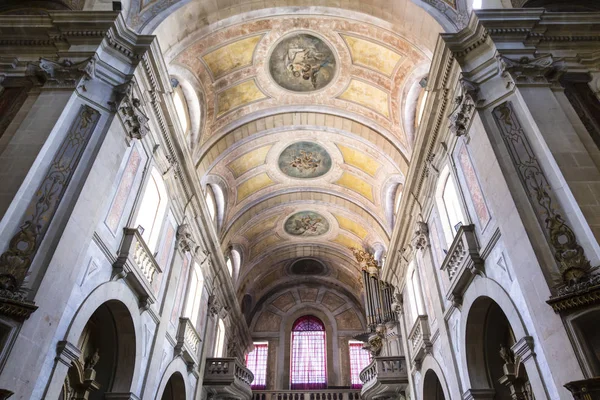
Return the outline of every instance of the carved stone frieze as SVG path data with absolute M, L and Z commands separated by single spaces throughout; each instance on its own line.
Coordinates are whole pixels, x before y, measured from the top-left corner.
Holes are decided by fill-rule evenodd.
M 419 220 L 416 224 L 415 236 L 413 237 L 412 242 L 413 247 L 417 250 L 422 250 L 426 249 L 429 245 L 429 231 L 428 227 L 426 223 Z
M 0 255 L 0 312 L 16 318 L 27 318 L 37 308 L 30 302 L 26 300 L 26 292 L 23 288 L 24 282 L 35 255 L 65 192 L 89 140 L 100 118 L 100 112 L 86 105 L 82 105 L 78 113 L 60 147 L 57 151 L 44 179 L 32 199 L 23 222 L 18 231 L 9 242 L 7 250 Z
M 457 136 L 462 136 L 467 134 L 469 128 L 478 103 L 483 102 L 478 97 L 479 89 L 476 84 L 464 78 L 460 78 L 459 93 L 455 98 L 455 102 L 456 106 L 448 118 L 450 122 L 450 130 Z

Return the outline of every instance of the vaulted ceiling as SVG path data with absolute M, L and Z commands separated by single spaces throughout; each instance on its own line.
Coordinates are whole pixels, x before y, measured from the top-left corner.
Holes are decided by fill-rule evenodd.
M 320 1 L 317 7 L 296 7 L 289 2 L 210 1 L 195 1 L 173 11 L 156 30 L 173 75 L 193 88 L 199 99 L 200 124 L 189 144 L 201 183 L 222 189 L 224 212 L 219 223 L 219 233 L 223 251 L 232 245 L 242 253 L 242 264 L 236 284 L 239 298 L 250 293 L 254 303 L 291 283 L 324 283 L 359 300 L 361 288 L 361 271 L 351 252 L 352 246 L 385 252 L 392 233 L 394 200 L 401 188 L 410 163 L 412 118 L 406 118 L 407 109 L 414 114 L 419 81 L 426 74 L 437 36 L 442 28 L 425 10 L 408 1 L 398 0 L 389 8 L 386 2 L 358 2 Z M 130 18 L 130 23 L 148 31 L 156 23 L 142 12 Z M 139 6 L 146 11 L 155 9 L 159 3 L 150 1 Z

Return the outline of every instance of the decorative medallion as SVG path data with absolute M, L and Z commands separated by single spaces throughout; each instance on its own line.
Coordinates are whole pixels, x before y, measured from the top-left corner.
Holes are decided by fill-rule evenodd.
M 285 232 L 294 236 L 302 236 L 309 237 L 320 236 L 329 231 L 329 223 L 325 217 L 313 211 L 302 211 L 294 214 L 287 219 L 284 225 Z
M 277 44 L 270 56 L 269 65 L 270 72 L 274 80 L 283 88 L 297 92 L 309 92 L 321 89 L 330 83 L 335 75 L 336 67 L 336 60 L 330 47 L 319 38 L 309 34 L 301 33 L 286 38 Z
M 310 142 L 298 142 L 289 146 L 280 154 L 278 162 L 279 167 L 284 174 L 294 178 L 314 178 L 319 177 L 325 174 L 331 169 L 332 163 L 332 159 L 326 150 L 318 144 Z

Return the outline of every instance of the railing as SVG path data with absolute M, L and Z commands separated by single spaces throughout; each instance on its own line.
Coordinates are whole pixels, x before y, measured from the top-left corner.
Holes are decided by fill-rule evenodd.
M 236 358 L 207 358 L 206 361 L 203 384 L 210 394 L 218 397 L 223 396 L 229 398 L 235 398 L 243 400 L 250 400 L 252 397 L 252 392 L 250 388 L 250 384 L 254 378 L 253 374 Z
M 417 319 L 409 335 L 409 342 L 411 346 L 411 359 L 417 370 L 419 370 L 423 359 L 431 350 L 432 344 L 430 341 L 430 330 L 427 316 L 421 315 Z
M 374 357 L 372 361 L 366 368 L 362 370 L 359 376 L 363 383 L 363 387 L 361 391 L 361 398 L 365 400 L 369 400 L 388 396 L 392 396 L 405 390 L 408 385 L 408 374 L 405 356 L 396 356 L 394 357 Z
M 314 390 L 283 390 L 279 391 L 271 390 L 253 390 L 252 400 L 360 400 L 360 390 L 356 389 L 316 389 Z
M 113 265 L 114 275 L 124 278 L 132 287 L 138 296 L 141 306 L 148 306 L 155 301 L 152 285 L 158 274 L 162 272 L 155 259 L 138 230 L 133 228 L 125 227 L 124 233 L 117 259 Z
M 198 354 L 201 340 L 199 335 L 191 322 L 188 318 L 179 318 L 179 325 L 176 338 L 177 342 L 175 348 L 175 352 L 177 355 L 181 354 L 189 369 L 192 369 L 198 362 Z
M 468 286 L 475 276 L 483 271 L 484 263 L 479 254 L 479 248 L 475 232 L 474 225 L 463 225 L 459 229 L 441 267 L 441 271 L 446 271 L 450 282 L 450 287 L 446 297 L 456 305 L 462 304 L 462 297 Z

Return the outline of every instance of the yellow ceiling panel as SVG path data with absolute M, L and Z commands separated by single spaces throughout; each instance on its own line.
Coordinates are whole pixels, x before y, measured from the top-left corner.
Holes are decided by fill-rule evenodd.
M 356 103 L 368 108 L 388 118 L 389 118 L 388 94 L 384 91 L 363 81 L 352 79 L 348 87 L 339 97 L 341 99 Z
M 354 248 L 352 247 L 358 248 L 362 248 L 362 245 L 356 241 L 345 235 L 341 234 L 339 234 L 334 240 L 333 238 L 333 242 L 337 243 L 347 248 Z
M 252 240 L 260 234 L 269 229 L 274 229 L 275 223 L 280 217 L 279 215 L 276 215 L 263 221 L 258 222 L 246 231 L 244 235 L 248 240 Z
M 272 145 L 267 145 L 251 151 L 242 155 L 235 160 L 228 164 L 228 167 L 231 171 L 236 179 L 242 175 L 250 170 L 259 166 L 265 163 L 266 156 Z
M 372 190 L 372 186 L 368 183 L 360 178 L 354 175 L 347 172 L 344 172 L 340 178 L 335 183 L 339 185 L 347 188 L 358 193 L 368 199 L 372 202 L 374 201 Z
M 354 234 L 364 240 L 368 234 L 367 230 L 363 228 L 360 224 L 348 218 L 336 214 L 335 217 L 337 220 L 341 229 L 348 231 Z
M 270 246 L 282 241 L 283 239 L 277 235 L 275 234 L 270 234 L 254 246 L 251 249 L 251 258 L 254 258 L 256 255 L 260 254 Z
M 374 176 L 380 166 L 380 164 L 367 154 L 352 148 L 344 146 L 337 144 L 338 147 L 342 153 L 345 163 L 349 164 L 358 168 L 369 175 Z
M 237 187 L 237 201 L 238 203 L 246 198 L 251 195 L 262 189 L 275 184 L 275 182 L 265 173 L 261 173 L 261 174 L 254 176 L 243 182 Z
M 217 101 L 218 117 L 228 112 L 244 105 L 250 103 L 266 98 L 265 94 L 259 89 L 254 80 L 249 80 L 229 88 L 219 93 L 217 97 Z
M 203 60 L 210 70 L 214 79 L 217 79 L 235 70 L 245 66 L 251 65 L 255 48 L 263 36 L 262 34 L 243 39 L 226 45 L 202 56 Z
M 396 66 L 402 57 L 400 54 L 388 48 L 370 41 L 346 35 L 342 35 L 350 50 L 352 58 L 354 64 L 361 65 L 381 73 L 387 76 L 391 76 Z

